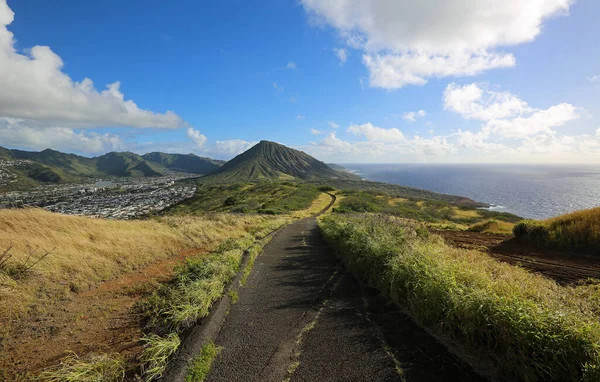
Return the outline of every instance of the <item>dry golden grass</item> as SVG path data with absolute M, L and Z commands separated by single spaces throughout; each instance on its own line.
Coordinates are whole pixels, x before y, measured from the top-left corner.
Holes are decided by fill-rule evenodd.
M 518 223 L 515 227 L 514 232 L 516 236 L 522 239 L 529 240 L 547 246 L 593 253 L 600 254 L 600 207 L 591 209 L 579 211 L 542 221 L 525 221 Z
M 321 193 L 312 203 L 310 207 L 307 209 L 294 212 L 292 215 L 295 218 L 303 218 L 315 215 L 325 209 L 331 201 L 331 196 L 326 193 Z
M 400 203 L 403 203 L 408 201 L 408 199 L 402 198 L 389 198 L 388 200 L 388 204 L 392 206 L 394 206 Z
M 87 290 L 102 282 L 168 257 L 174 256 L 185 249 L 211 250 L 226 239 L 238 239 L 250 236 L 261 236 L 288 221 L 290 217 L 280 217 L 253 215 L 212 214 L 201 217 L 168 217 L 139 221 L 116 221 L 56 214 L 37 209 L 0 210 L 0 254 L 9 247 L 11 256 L 0 271 L 0 323 L 30 313 L 31 307 L 35 306 L 37 311 L 44 310 L 47 305 L 65 298 L 71 293 Z M 21 269 L 24 263 L 30 264 L 41 255 L 49 251 L 49 255 L 27 272 L 18 274 L 14 269 Z M 28 260 L 29 254 L 35 250 L 34 255 Z
M 459 208 L 453 207 L 452 209 L 453 215 L 455 218 L 462 219 L 477 219 L 482 217 L 480 213 L 476 210 L 463 210 Z

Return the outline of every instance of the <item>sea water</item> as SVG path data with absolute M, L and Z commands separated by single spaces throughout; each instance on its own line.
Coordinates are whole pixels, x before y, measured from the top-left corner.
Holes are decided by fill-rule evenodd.
M 541 165 L 439 164 L 345 164 L 344 166 L 364 179 L 424 189 L 440 193 L 465 196 L 477 201 L 491 204 L 493 210 L 513 213 L 528 218 L 542 219 L 578 210 L 600 206 L 600 165 Z

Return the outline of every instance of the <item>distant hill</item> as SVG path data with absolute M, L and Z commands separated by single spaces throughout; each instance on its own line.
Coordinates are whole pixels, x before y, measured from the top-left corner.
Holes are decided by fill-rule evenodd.
M 290 180 L 294 179 L 309 180 L 342 179 L 360 179 L 350 173 L 333 169 L 326 164 L 301 151 L 296 150 L 274 142 L 262 141 L 256 145 L 229 161 L 212 173 L 202 179 L 205 181 L 212 182 L 270 180 Z
M 85 178 L 118 176 L 119 177 L 154 177 L 161 176 L 170 171 L 176 171 L 192 173 L 201 175 L 209 173 L 217 169 L 225 162 L 197 156 L 193 154 L 171 154 L 156 152 L 146 154 L 142 156 L 129 152 L 111 152 L 97 157 L 91 158 L 61 152 L 49 149 L 38 152 L 8 149 L 0 147 L 0 159 L 31 161 L 28 163 L 6 169 L 16 175 L 18 182 L 11 184 L 10 189 L 17 189 L 31 187 L 41 183 L 74 182 L 79 181 Z
M 214 171 L 224 164 L 225 164 L 225 161 L 202 157 L 197 156 L 193 154 L 170 154 L 157 152 L 153 152 L 141 156 L 147 161 L 159 164 L 164 167 L 172 170 L 186 172 L 202 174 L 208 174 Z

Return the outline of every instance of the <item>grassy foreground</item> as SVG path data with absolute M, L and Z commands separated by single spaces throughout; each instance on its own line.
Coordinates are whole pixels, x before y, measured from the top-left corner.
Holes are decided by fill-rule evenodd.
M 530 241 L 544 246 L 600 254 L 600 208 L 596 208 L 575 212 L 542 221 L 525 220 L 519 223 L 515 226 L 514 231 L 515 236 L 520 239 Z
M 500 381 L 600 381 L 600 325 L 598 305 L 599 297 L 597 286 L 572 288 L 559 286 L 555 282 L 513 266 L 495 261 L 484 253 L 453 248 L 418 224 L 388 216 L 365 214 L 347 215 L 327 215 L 321 218 L 319 224 L 327 241 L 334 247 L 353 272 L 386 295 L 422 325 L 430 330 L 447 344 L 452 344 L 480 371 L 484 371 L 490 379 Z
M 88 290 L 100 283 L 157 261 L 178 255 L 183 249 L 211 250 L 227 239 L 238 240 L 265 233 L 280 225 L 283 218 L 252 215 L 211 214 L 200 217 L 168 217 L 139 221 L 115 221 L 55 214 L 38 209 L 0 210 L 0 255 L 5 254 L 0 261 L 0 328 L 6 328 L 7 323 L 29 314 L 41 315 L 54 303 L 82 291 Z

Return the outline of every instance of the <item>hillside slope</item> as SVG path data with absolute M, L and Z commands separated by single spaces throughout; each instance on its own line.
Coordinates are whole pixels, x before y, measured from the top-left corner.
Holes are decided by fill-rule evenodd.
M 263 140 L 245 152 L 237 156 L 203 179 L 210 182 L 246 181 L 267 180 L 289 180 L 293 179 L 310 180 L 339 179 L 359 179 L 350 173 L 335 170 L 324 163 L 301 151 L 296 150 L 277 143 Z
M 38 152 L 8 149 L 0 147 L 0 160 L 6 161 L 0 172 L 0 176 L 3 172 L 16 177 L 17 181 L 3 186 L 0 181 L 0 189 L 5 190 L 26 188 L 49 182 L 76 182 L 86 178 L 93 178 L 114 176 L 125 177 L 150 177 L 163 176 L 168 170 L 200 174 L 207 174 L 217 169 L 225 162 L 197 156 L 193 154 L 171 154 L 156 152 L 146 154 L 142 156 L 129 152 L 112 152 L 96 157 L 90 158 L 49 149 Z M 18 162 L 12 166 L 10 162 Z
M 152 162 L 174 171 L 180 171 L 201 174 L 208 174 L 214 171 L 223 165 L 226 161 L 212 159 L 205 157 L 200 157 L 193 154 L 170 154 L 158 152 L 152 152 L 141 156 L 147 161 Z

